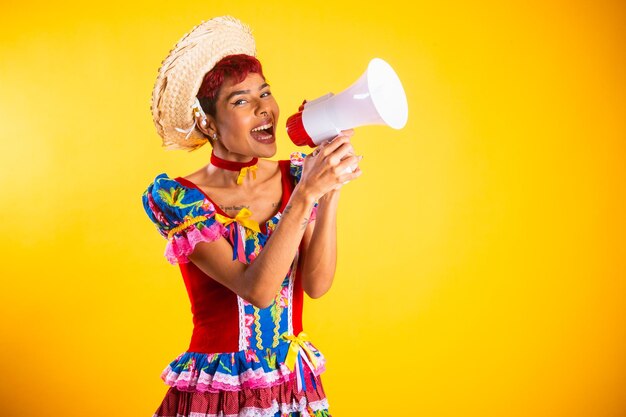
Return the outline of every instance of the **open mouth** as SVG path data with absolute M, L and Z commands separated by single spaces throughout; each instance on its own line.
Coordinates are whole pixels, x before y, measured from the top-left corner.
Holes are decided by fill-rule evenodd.
M 272 122 L 269 122 L 262 125 L 258 126 L 251 130 L 251 136 L 257 141 L 264 143 L 270 143 L 274 141 L 274 127 Z

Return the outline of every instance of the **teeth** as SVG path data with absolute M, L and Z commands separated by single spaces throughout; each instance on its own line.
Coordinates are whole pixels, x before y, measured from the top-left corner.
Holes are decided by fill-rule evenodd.
M 273 126 L 270 122 L 270 124 L 263 125 L 256 128 L 252 129 L 253 132 L 267 129 L 272 127 Z

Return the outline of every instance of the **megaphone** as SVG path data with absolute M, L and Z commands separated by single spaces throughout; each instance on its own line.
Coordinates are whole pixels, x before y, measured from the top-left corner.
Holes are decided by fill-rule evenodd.
M 337 94 L 329 93 L 310 102 L 305 102 L 298 111 L 287 119 L 287 134 L 296 146 L 308 145 L 314 147 L 336 136 L 343 130 L 366 125 L 387 125 L 395 129 L 400 129 L 405 126 L 408 118 L 408 106 L 405 92 L 398 76 L 387 62 L 379 58 L 375 58 L 370 61 L 366 70 L 360 78 L 347 89 Z

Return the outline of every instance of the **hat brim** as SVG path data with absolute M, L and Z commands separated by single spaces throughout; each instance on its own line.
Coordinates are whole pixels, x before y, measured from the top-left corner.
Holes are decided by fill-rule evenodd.
M 235 54 L 243 54 L 256 56 L 255 42 L 249 27 L 231 16 L 222 16 L 203 22 L 181 38 L 162 63 L 158 73 L 152 96 L 152 116 L 157 131 L 163 140 L 163 146 L 168 149 L 180 149 L 193 150 L 203 145 L 208 141 L 205 135 L 197 129 L 192 110 L 197 94 L 205 75 L 224 57 Z

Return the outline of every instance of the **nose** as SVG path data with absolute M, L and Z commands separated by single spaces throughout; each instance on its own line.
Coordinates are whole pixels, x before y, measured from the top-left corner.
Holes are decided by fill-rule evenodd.
M 261 102 L 258 107 L 257 109 L 257 113 L 259 117 L 268 117 L 269 115 L 269 110 L 268 105 L 262 102 Z

